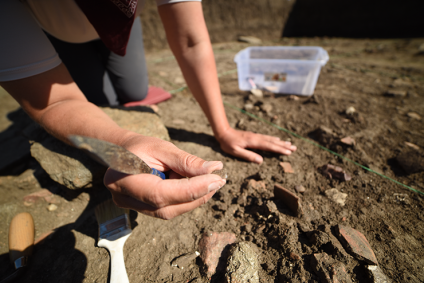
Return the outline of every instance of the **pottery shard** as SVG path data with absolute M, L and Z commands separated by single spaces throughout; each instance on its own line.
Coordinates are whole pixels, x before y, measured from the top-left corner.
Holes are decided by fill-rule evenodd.
M 342 169 L 341 167 L 330 164 L 326 164 L 319 168 L 322 174 L 328 178 L 331 179 L 337 179 L 341 181 L 347 181 L 351 180 L 351 176 Z
M 35 127 L 25 133 L 32 142 L 31 149 L 31 155 L 38 161 L 41 166 L 47 173 L 51 179 L 70 189 L 78 189 L 91 186 L 95 184 L 102 184 L 104 175 L 106 168 L 90 158 L 83 152 L 60 141 L 48 134 L 40 127 Z M 120 126 L 125 129 L 147 136 L 155 137 L 169 141 L 170 139 L 167 131 L 160 119 L 149 107 L 131 107 L 130 110 L 124 110 L 112 108 L 100 108 Z M 151 112 L 140 112 L 145 110 Z
M 344 264 L 334 259 L 325 253 L 320 253 L 318 254 L 313 254 L 311 260 L 311 264 L 314 271 L 319 277 L 321 280 L 321 282 L 332 283 L 351 283 L 352 281 L 350 277 L 347 272 L 346 268 Z
M 280 165 L 283 169 L 284 173 L 294 173 L 294 171 L 290 163 L 286 162 L 280 162 Z
M 220 260 L 226 260 L 225 248 L 229 245 L 235 242 L 236 238 L 235 234 L 227 232 L 220 232 L 222 233 L 206 231 L 202 236 L 199 243 L 200 256 L 205 266 L 205 272 L 208 278 L 216 273 L 218 264 Z
M 285 204 L 289 207 L 289 208 L 295 215 L 299 217 L 303 215 L 303 211 L 300 198 L 293 193 L 278 184 L 274 184 L 274 196 L 279 199 Z
M 259 283 L 259 274 L 260 266 L 258 260 L 258 255 L 255 250 L 255 246 L 250 242 L 241 242 L 232 247 L 231 247 L 229 256 L 227 262 L 226 272 L 225 276 L 228 283 Z
M 342 244 L 346 251 L 354 257 L 359 260 L 365 261 L 367 263 L 373 265 L 378 265 L 376 257 L 369 243 L 363 234 L 356 230 L 352 228 L 339 224 L 336 228 L 339 240 Z

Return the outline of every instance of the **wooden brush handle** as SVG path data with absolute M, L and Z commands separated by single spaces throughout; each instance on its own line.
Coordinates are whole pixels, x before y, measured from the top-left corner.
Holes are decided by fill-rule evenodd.
M 20 213 L 13 218 L 10 224 L 9 233 L 9 252 L 10 258 L 13 264 L 18 258 L 25 256 L 31 256 L 34 242 L 34 222 L 32 216 L 28 213 L 24 212 Z

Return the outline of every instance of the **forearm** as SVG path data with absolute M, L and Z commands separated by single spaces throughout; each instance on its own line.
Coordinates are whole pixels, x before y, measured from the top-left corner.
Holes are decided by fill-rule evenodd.
M 184 2 L 171 5 L 165 5 L 159 11 L 166 31 L 169 44 L 179 64 L 189 88 L 200 105 L 210 123 L 216 137 L 218 138 L 230 127 L 224 110 L 219 84 L 214 56 L 208 33 L 203 17 L 200 2 Z
M 19 80 L 6 82 L 1 82 L 2 87 L 12 95 L 29 115 L 33 119 L 42 126 L 50 133 L 64 142 L 68 142 L 67 137 L 72 134 L 89 136 L 120 144 L 129 132 L 121 128 L 98 107 L 88 102 L 74 82 L 73 82 L 64 66 L 62 64 L 56 68 L 38 75 Z

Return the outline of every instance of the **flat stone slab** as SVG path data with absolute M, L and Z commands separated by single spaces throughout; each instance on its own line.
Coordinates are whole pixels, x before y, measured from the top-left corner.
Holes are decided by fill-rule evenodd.
M 220 260 L 225 258 L 225 253 L 223 253 L 224 249 L 229 245 L 234 243 L 236 239 L 236 235 L 234 233 L 224 232 L 214 232 L 208 231 L 203 234 L 201 239 L 199 242 L 200 257 L 205 265 L 205 272 L 208 278 L 216 273 L 218 264 Z
M 367 263 L 373 265 L 378 265 L 378 262 L 374 253 L 369 243 L 363 234 L 356 230 L 352 228 L 340 224 L 336 226 L 337 235 L 345 250 L 355 258 L 359 260 L 365 261 Z

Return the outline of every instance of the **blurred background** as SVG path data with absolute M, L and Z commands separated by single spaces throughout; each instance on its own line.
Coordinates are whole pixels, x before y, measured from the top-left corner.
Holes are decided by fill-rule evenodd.
M 214 43 L 238 40 L 238 36 L 254 36 L 264 40 L 272 40 L 277 41 L 282 37 L 313 37 L 317 36 L 367 38 L 395 38 L 424 37 L 424 0 L 404 0 L 400 1 L 388 0 L 376 0 L 372 1 L 362 0 L 351 1 L 329 0 L 239 0 L 203 0 L 203 10 L 212 41 Z M 142 17 L 145 46 L 147 50 L 159 49 L 167 46 L 165 35 L 156 8 L 155 1 L 146 1 Z

